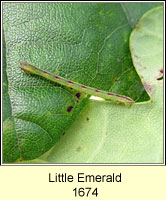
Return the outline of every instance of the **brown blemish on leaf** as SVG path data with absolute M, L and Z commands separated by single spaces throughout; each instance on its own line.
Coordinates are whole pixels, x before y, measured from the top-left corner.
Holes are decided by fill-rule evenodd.
M 152 94 L 153 90 L 154 90 L 154 86 L 149 84 L 144 81 L 144 86 L 148 93 L 151 94 Z
M 140 24 L 138 22 L 135 27 L 137 29 L 141 28 L 140 27 Z
M 163 76 L 157 78 L 158 81 L 162 81 L 163 80 Z
M 10 119 L 10 122 L 9 120 L 7 124 L 8 128 L 12 129 L 13 127 L 13 123 Z
M 117 58 L 117 62 L 120 62 L 120 58 Z
M 80 152 L 81 148 L 81 146 L 78 146 L 76 150 L 78 152 Z
M 17 158 L 17 162 L 22 162 L 23 160 L 23 158 L 19 158 L 18 160 Z
M 141 71 L 148 69 L 145 67 L 142 67 L 138 70 Z

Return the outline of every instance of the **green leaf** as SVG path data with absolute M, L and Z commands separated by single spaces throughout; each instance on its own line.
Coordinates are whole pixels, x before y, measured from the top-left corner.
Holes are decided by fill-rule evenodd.
M 162 81 L 156 79 L 161 72 L 163 65 L 163 8 L 155 8 L 145 14 L 131 34 L 131 47 L 132 55 L 135 66 L 143 78 L 146 88 L 151 95 L 152 101 L 151 103 L 138 103 L 129 108 L 104 102 L 96 101 L 89 101 L 85 109 L 71 127 L 53 149 L 39 159 L 49 163 L 163 163 L 163 85 Z
M 149 81 L 147 82 L 152 85 L 156 85 L 156 87 L 162 87 L 162 84 L 159 84 L 156 78 L 161 72 L 159 71 L 164 68 L 163 67 L 163 9 L 164 8 L 160 7 L 159 8 L 155 8 L 146 13 L 137 25 L 135 29 L 132 33 L 130 38 L 131 42 L 130 48 L 132 53 L 132 57 L 137 68 L 137 69 L 142 77 L 145 81 Z
M 3 25 L 5 38 L 6 56 L 6 72 L 7 82 L 6 102 L 4 112 L 5 118 L 3 132 L 4 136 L 3 151 L 4 162 L 13 162 L 17 160 L 24 160 L 33 159 L 41 155 L 52 147 L 59 139 L 63 132 L 67 130 L 72 124 L 87 102 L 88 96 L 84 95 L 78 100 L 75 96 L 75 91 L 60 86 L 38 77 L 25 74 L 19 67 L 20 61 L 25 61 L 33 64 L 41 68 L 85 85 L 131 97 L 137 102 L 148 101 L 149 97 L 140 79 L 133 66 L 130 54 L 128 42 L 130 33 L 132 29 L 123 8 L 121 4 L 89 3 L 82 4 L 78 3 L 3 3 Z M 66 112 L 69 106 L 73 107 L 72 112 Z
M 163 3 L 151 3 L 147 2 L 141 3 L 137 2 L 135 3 L 122 3 L 122 6 L 127 17 L 130 25 L 132 26 L 130 27 L 135 27 L 135 26 L 138 22 L 144 13 L 153 8 L 163 5 Z

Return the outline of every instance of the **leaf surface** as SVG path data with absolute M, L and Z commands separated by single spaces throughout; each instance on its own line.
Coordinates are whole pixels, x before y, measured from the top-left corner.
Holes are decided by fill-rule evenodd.
M 75 120 L 76 116 L 81 112 L 87 101 L 88 97 L 84 93 L 79 100 L 75 97 L 76 92 L 69 89 L 50 82 L 39 77 L 25 74 L 19 67 L 20 61 L 26 61 L 48 71 L 85 85 L 131 97 L 137 102 L 148 101 L 149 97 L 140 79 L 133 66 L 129 49 L 129 35 L 132 30 L 121 4 L 87 3 L 83 4 L 75 3 L 3 3 L 3 24 L 5 39 L 6 55 L 6 74 L 4 74 L 7 78 L 5 107 L 4 112 L 4 125 L 3 129 L 4 135 L 4 162 L 13 162 L 17 160 L 26 160 L 35 158 L 41 155 L 52 147 L 59 139 L 63 132 L 67 130 Z M 72 107 L 71 112 L 68 112 L 68 107 Z
M 152 99 L 151 103 L 138 103 L 129 108 L 104 102 L 90 100 L 87 105 L 86 108 L 72 126 L 52 150 L 39 158 L 49 163 L 163 163 L 163 84 L 162 80 L 157 80 L 158 74 L 161 74 L 161 70 L 163 66 L 163 8 L 155 8 L 145 14 L 131 34 L 130 43 L 134 64 L 142 77 L 147 90 L 150 94 Z
M 135 27 L 135 26 L 138 22 L 144 13 L 145 13 L 149 10 L 153 8 L 162 6 L 164 4 L 162 3 L 158 3 L 158 2 L 156 3 L 152 2 L 154 3 L 145 2 L 141 3 L 138 2 L 134 3 L 121 3 L 125 13 L 126 13 L 126 15 L 128 19 L 129 23 L 132 26 L 130 27 Z

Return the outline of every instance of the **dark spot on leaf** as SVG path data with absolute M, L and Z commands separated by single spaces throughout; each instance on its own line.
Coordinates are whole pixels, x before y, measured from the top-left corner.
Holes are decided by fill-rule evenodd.
M 67 108 L 67 112 L 71 112 L 71 111 L 73 107 L 74 106 L 70 106 Z
M 78 99 L 80 98 L 81 94 L 79 93 L 77 93 L 76 96 Z
M 155 87 L 149 84 L 144 81 L 144 86 L 146 89 L 148 93 L 152 94 L 152 92 L 154 88 Z
M 77 150 L 78 153 L 81 149 L 81 146 L 78 146 L 76 150 Z
M 87 117 L 86 120 L 89 121 L 89 117 Z
M 65 132 L 63 132 L 62 135 L 63 137 L 65 134 Z
M 68 81 L 69 84 L 73 84 L 73 82 L 72 81 Z
M 56 76 L 55 77 L 56 79 L 60 79 L 60 77 Z
M 13 124 L 11 120 L 9 121 L 8 122 L 8 128 L 11 128 L 9 129 L 13 128 Z
M 156 79 L 159 80 L 157 81 L 163 80 L 163 76 L 160 77 Z
M 120 62 L 120 58 L 117 58 L 117 62 Z
M 95 90 L 95 92 L 101 92 L 99 90 Z
M 158 76 L 155 77 L 156 80 L 161 82 L 163 79 L 163 69 L 160 69 L 159 72 Z
M 117 79 L 113 80 L 116 82 L 119 80 Z
M 22 162 L 23 160 L 23 158 L 19 158 L 18 161 L 18 162 Z

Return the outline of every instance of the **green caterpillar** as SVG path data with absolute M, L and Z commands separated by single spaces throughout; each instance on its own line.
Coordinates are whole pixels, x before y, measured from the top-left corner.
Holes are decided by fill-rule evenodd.
M 47 79 L 51 81 L 55 82 L 64 86 L 69 87 L 78 91 L 81 92 L 87 93 L 87 94 L 95 96 L 100 97 L 106 100 L 110 100 L 110 101 L 123 103 L 128 106 L 129 104 L 129 106 L 134 103 L 134 100 L 128 97 L 121 95 L 96 89 L 91 87 L 80 84 L 64 78 L 53 74 L 48 72 L 44 70 L 42 70 L 31 64 L 25 62 L 21 62 L 20 64 L 20 68 L 26 72 L 31 74 L 35 74 Z

